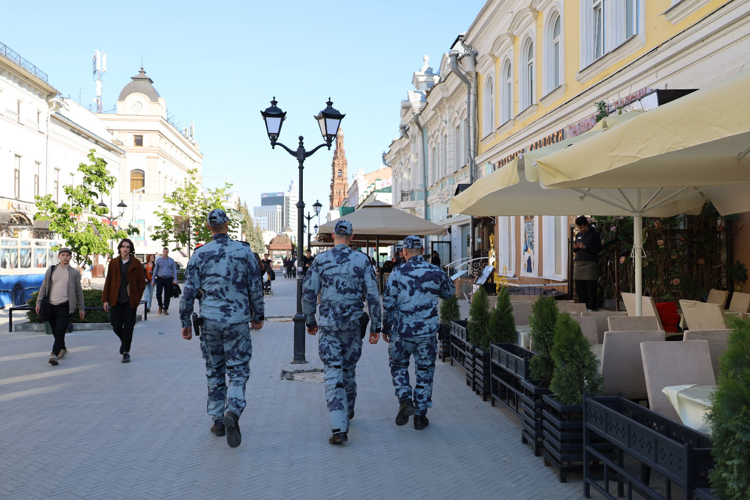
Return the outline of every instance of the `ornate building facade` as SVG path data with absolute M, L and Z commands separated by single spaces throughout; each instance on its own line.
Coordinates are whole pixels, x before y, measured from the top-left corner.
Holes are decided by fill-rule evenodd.
M 344 130 L 340 128 L 337 135 L 336 142 L 336 146 L 332 163 L 332 176 L 330 198 L 330 210 L 338 209 L 348 197 L 347 162 L 344 147 Z

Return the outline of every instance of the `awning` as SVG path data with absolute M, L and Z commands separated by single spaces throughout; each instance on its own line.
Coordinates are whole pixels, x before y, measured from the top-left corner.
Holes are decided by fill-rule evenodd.
M 321 236 L 326 237 L 332 233 L 338 220 L 346 220 L 352 223 L 354 236 L 358 242 L 368 237 L 373 243 L 377 236 L 383 241 L 390 240 L 398 241 L 409 235 L 423 236 L 428 235 L 441 235 L 447 232 L 444 227 L 398 209 L 379 201 L 374 201 L 353 212 L 338 219 L 324 224 L 317 230 Z
M 33 223 L 33 229 L 40 230 L 49 230 L 50 220 L 34 220 Z
M 566 187 L 588 188 L 705 187 L 744 183 L 750 185 L 750 70 L 746 71 L 710 87 L 700 90 L 641 115 L 616 128 L 582 143 L 537 160 L 541 180 L 544 185 L 557 188 Z M 725 213 L 718 202 L 714 198 L 714 203 L 719 211 Z
M 7 211 L 0 211 L 0 224 L 7 224 L 13 212 Z

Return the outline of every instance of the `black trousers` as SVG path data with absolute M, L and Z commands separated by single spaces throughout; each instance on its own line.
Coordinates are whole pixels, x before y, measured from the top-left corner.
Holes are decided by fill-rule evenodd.
M 579 302 L 586 304 L 587 309 L 592 310 L 597 310 L 597 280 L 575 280 L 576 294 Z
M 50 305 L 50 311 L 48 321 L 54 337 L 54 342 L 52 352 L 53 354 L 58 355 L 62 349 L 65 349 L 65 335 L 69 326 L 70 321 L 69 302 L 67 301 L 58 305 Z
M 173 287 L 173 278 L 164 278 L 158 277 L 155 279 L 156 283 L 156 295 L 159 308 L 164 310 L 168 310 L 169 308 Z
M 119 303 L 111 307 L 110 311 L 111 319 L 111 324 L 115 333 L 121 340 L 120 354 L 126 353 L 130 352 L 134 328 L 136 320 L 136 309 L 130 307 L 130 302 Z

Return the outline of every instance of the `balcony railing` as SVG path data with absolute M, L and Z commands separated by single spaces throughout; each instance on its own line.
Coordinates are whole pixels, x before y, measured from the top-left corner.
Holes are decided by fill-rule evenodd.
M 22 68 L 31 73 L 43 81 L 48 82 L 48 75 L 39 69 L 33 64 L 19 55 L 19 54 L 6 45 L 0 42 L 0 54 Z
M 410 190 L 406 191 L 402 191 L 401 194 L 401 202 L 414 201 L 414 190 Z

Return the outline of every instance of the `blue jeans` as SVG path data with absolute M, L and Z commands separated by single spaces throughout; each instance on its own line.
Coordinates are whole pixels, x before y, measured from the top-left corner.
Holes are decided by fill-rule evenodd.
M 147 281 L 146 287 L 144 292 L 144 296 L 143 296 L 147 302 L 146 304 L 146 308 L 149 309 L 151 308 L 151 303 L 152 301 L 153 291 L 156 285 L 152 285 L 150 281 Z

